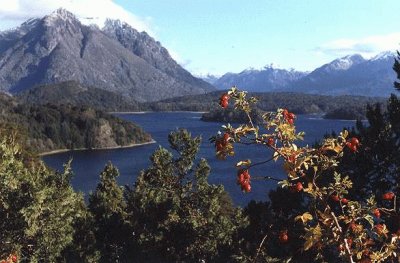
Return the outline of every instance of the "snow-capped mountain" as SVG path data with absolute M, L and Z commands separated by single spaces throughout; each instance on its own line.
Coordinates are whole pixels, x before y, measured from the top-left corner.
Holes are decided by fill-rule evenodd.
M 217 80 L 214 84 L 218 89 L 227 89 L 234 85 L 245 90 L 261 92 L 280 91 L 288 91 L 315 94 L 332 95 L 356 95 L 386 97 L 394 92 L 393 86 L 396 76 L 392 68 L 396 53 L 389 51 L 385 51 L 369 59 L 364 58 L 358 54 L 350 55 L 336 59 L 310 72 L 301 72 L 293 70 L 277 69 L 272 66 L 268 66 L 263 69 L 258 70 L 254 69 L 248 69 L 238 73 L 227 73 Z
M 316 69 L 307 75 L 291 84 L 288 90 L 312 94 L 335 95 L 354 95 L 373 96 L 386 97 L 394 92 L 393 85 L 396 76 L 392 68 L 394 63 L 395 53 L 391 52 L 384 52 L 370 59 L 365 59 L 360 55 L 357 54 L 337 59 Z
M 72 80 L 119 94 L 138 101 L 151 101 L 184 95 L 201 94 L 214 89 L 211 85 L 200 79 L 194 77 L 175 62 L 164 47 L 158 42 L 144 32 L 139 32 L 123 22 L 109 20 L 103 30 L 95 26 L 85 26 L 71 13 L 64 9 L 59 9 L 51 14 L 39 19 L 29 20 L 16 29 L 0 33 L 0 91 L 15 93 L 28 89 L 35 85 L 54 83 Z
M 237 74 L 233 73 L 229 73 L 225 74 L 215 82 L 214 81 L 214 86 L 220 89 L 227 89 L 234 85 L 249 91 L 262 92 L 275 91 L 284 89 L 293 82 L 297 80 L 306 75 L 306 73 L 293 70 L 294 69 L 288 70 L 275 68 L 271 65 L 270 65 L 258 70 L 250 68 L 243 71 Z

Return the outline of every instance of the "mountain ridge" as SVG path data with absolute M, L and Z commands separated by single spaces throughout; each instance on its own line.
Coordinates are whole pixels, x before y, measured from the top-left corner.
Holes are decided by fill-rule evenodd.
M 257 92 L 267 92 L 282 91 L 297 92 L 309 94 L 336 95 L 353 95 L 387 97 L 393 92 L 393 82 L 396 78 L 395 74 L 392 69 L 394 60 L 396 53 L 389 51 L 384 51 L 369 59 L 365 59 L 360 54 L 354 54 L 335 59 L 328 63 L 324 64 L 310 72 L 303 72 L 292 69 L 279 69 L 272 66 L 267 66 L 262 69 L 246 69 L 239 73 L 227 73 L 216 80 L 212 77 L 213 85 L 222 90 L 228 89 L 232 86 L 237 86 L 242 89 Z M 207 80 L 211 78 L 208 76 L 203 78 Z
M 127 48 L 119 41 L 97 27 L 84 25 L 71 13 L 63 9 L 59 9 L 51 14 L 39 19 L 29 20 L 16 29 L 0 34 L 0 90 L 14 94 L 30 88 L 35 85 L 56 83 L 58 82 L 74 80 L 86 85 L 95 86 L 128 97 L 137 101 L 152 101 L 182 95 L 202 94 L 215 89 L 212 85 L 196 78 L 177 64 L 169 55 L 165 48 L 159 43 L 145 33 L 139 33 L 139 42 L 144 42 L 151 45 L 141 45 L 143 53 L 161 63 L 164 59 L 167 66 L 160 68 L 149 62 L 144 55 L 139 56 Z M 147 47 L 157 46 L 166 51 L 161 56 Z M 170 65 L 174 66 L 176 74 L 168 74 L 166 70 Z

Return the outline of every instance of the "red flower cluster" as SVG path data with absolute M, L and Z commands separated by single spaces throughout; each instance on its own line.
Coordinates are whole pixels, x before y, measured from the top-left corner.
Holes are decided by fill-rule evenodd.
M 220 98 L 219 105 L 223 108 L 227 108 L 227 107 L 229 103 L 229 95 L 226 93 L 224 93 Z
M 290 112 L 286 109 L 284 109 L 282 113 L 283 113 L 283 116 L 286 121 L 291 125 L 295 124 L 294 123 L 294 119 L 296 118 L 296 115 L 295 114 Z
M 249 192 L 251 191 L 250 179 L 251 177 L 247 169 L 242 169 L 238 171 L 237 179 L 237 183 L 241 186 L 242 191 Z
M 346 145 L 352 152 L 356 152 L 357 151 L 357 147 L 360 145 L 359 141 L 356 137 L 352 137 L 347 143 L 346 141 Z

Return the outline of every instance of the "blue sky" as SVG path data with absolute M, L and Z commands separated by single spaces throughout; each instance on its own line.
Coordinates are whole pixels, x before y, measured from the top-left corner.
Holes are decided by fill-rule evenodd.
M 78 13 L 86 8 L 78 8 L 70 3 L 79 1 L 89 6 L 90 2 L 94 3 L 87 11 L 103 16 L 117 16 L 141 30 L 146 30 L 166 47 L 178 62 L 195 74 L 222 74 L 228 72 L 239 72 L 248 67 L 260 68 L 272 63 L 278 67 L 302 70 L 311 70 L 334 59 L 348 54 L 359 53 L 369 58 L 382 51 L 399 49 L 400 39 L 400 28 L 397 23 L 400 12 L 400 0 L 375 1 L 371 0 L 322 1 L 312 0 L 288 0 L 282 1 L 274 0 L 190 0 L 146 0 L 140 1 L 130 0 L 58 0 L 54 1 L 46 0 L 27 1 L 23 0 L 0 0 L 0 5 L 16 1 L 19 7 L 0 7 L 0 18 L 4 25 L 18 21 L 15 10 L 19 10 L 19 18 L 26 16 L 21 10 L 28 5 L 31 11 L 35 5 L 40 11 L 28 13 L 40 15 L 43 11 L 43 5 L 47 5 L 49 9 L 54 8 L 57 3 L 67 8 L 76 8 Z

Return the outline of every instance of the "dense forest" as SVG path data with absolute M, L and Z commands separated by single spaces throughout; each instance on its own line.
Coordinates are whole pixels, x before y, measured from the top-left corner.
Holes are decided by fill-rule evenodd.
M 94 108 L 98 110 L 109 111 L 137 111 L 139 108 L 138 103 L 132 99 L 128 99 L 121 95 L 102 89 L 83 85 L 75 81 L 60 82 L 62 83 L 42 85 L 33 87 L 16 95 L 19 102 L 30 105 L 43 105 L 47 104 L 60 105 L 71 105 Z
M 131 122 L 125 121 L 99 110 L 82 106 L 62 105 L 57 106 L 49 104 L 45 105 L 36 105 L 22 104 L 13 98 L 3 94 L 0 98 L 0 104 L 1 108 L 0 117 L 0 123 L 3 129 L 11 129 L 18 130 L 21 136 L 26 138 L 26 147 L 35 152 L 41 153 L 61 149 L 101 148 L 125 146 L 151 141 L 151 136 L 144 131 L 138 126 Z

